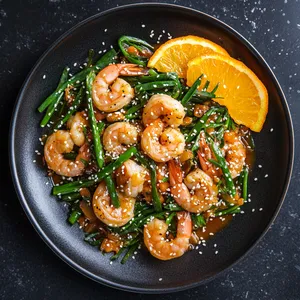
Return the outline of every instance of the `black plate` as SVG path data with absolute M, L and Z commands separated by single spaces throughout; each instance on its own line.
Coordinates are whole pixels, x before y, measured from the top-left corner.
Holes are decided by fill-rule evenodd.
M 291 174 L 293 161 L 293 135 L 292 122 L 284 95 L 274 75 L 268 65 L 250 43 L 230 27 L 214 18 L 194 10 L 168 4 L 138 4 L 116 8 L 94 16 L 82 22 L 70 30 L 55 42 L 39 60 L 25 82 L 19 95 L 12 121 L 10 147 L 11 168 L 16 188 L 22 205 L 30 220 L 42 238 L 57 255 L 78 271 L 92 279 L 109 286 L 130 291 L 151 293 L 177 291 L 196 286 L 212 278 L 242 258 L 264 234 L 277 214 L 286 193 Z M 36 155 L 35 150 L 42 151 L 39 138 L 43 132 L 39 127 L 41 116 L 37 111 L 38 104 L 54 90 L 64 65 L 73 66 L 74 62 L 83 63 L 86 57 L 88 49 L 92 48 L 100 50 L 116 44 L 117 38 L 123 34 L 133 35 L 151 41 L 149 34 L 153 28 L 156 37 L 162 33 L 161 42 L 166 41 L 168 32 L 174 37 L 191 34 L 205 37 L 221 45 L 234 57 L 240 59 L 255 72 L 267 87 L 270 100 L 268 117 L 261 134 L 253 134 L 256 144 L 257 164 L 264 168 L 255 167 L 250 179 L 251 202 L 244 206 L 245 214 L 237 216 L 229 226 L 209 241 L 207 247 L 202 248 L 202 256 L 196 251 L 189 252 L 181 258 L 166 262 L 159 261 L 146 252 L 139 252 L 134 260 L 130 259 L 124 266 L 116 262 L 111 265 L 108 254 L 104 256 L 96 249 L 83 242 L 83 234 L 77 226 L 69 227 L 66 222 L 67 208 L 51 196 L 51 185 L 43 166 L 41 157 Z M 255 207 L 256 213 L 250 212 Z M 216 248 L 220 253 L 215 254 Z M 217 248 L 212 247 L 217 243 Z

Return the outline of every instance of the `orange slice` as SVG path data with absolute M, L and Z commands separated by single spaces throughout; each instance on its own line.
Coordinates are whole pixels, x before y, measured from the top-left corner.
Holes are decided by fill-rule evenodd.
M 186 36 L 172 39 L 165 43 L 160 46 L 155 52 L 150 59 L 148 63 L 148 67 L 155 68 L 161 72 L 175 72 L 182 78 L 186 78 L 187 64 L 190 60 L 201 55 L 217 53 L 224 55 L 228 55 L 225 49 L 209 40 L 195 36 L 190 35 Z
M 191 86 L 198 77 L 202 74 L 204 74 L 205 78 L 199 88 L 201 89 L 205 83 L 206 80 L 210 80 L 210 87 L 214 87 L 218 82 L 220 84 L 215 96 L 222 97 L 214 99 L 218 103 L 227 107 L 230 115 L 237 124 L 242 124 L 248 127 L 255 132 L 260 132 L 265 121 L 268 110 L 268 94 L 264 85 L 254 73 L 243 63 L 231 57 L 217 54 L 210 55 L 206 55 L 193 59 L 188 63 L 187 78 L 187 85 Z

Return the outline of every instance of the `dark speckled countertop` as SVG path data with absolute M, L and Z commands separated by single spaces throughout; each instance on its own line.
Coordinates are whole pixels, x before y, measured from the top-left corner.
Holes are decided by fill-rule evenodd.
M 132 294 L 112 289 L 93 282 L 73 270 L 58 258 L 39 237 L 27 219 L 21 208 L 13 187 L 9 171 L 7 153 L 7 142 L 10 117 L 17 94 L 27 74 L 40 55 L 64 32 L 80 21 L 98 12 L 124 4 L 134 3 L 139 1 L 103 0 L 66 1 L 60 0 L 39 1 L 35 0 L 0 0 L 0 87 L 1 91 L 0 110 L 1 134 L 3 138 L 0 144 L 1 153 L 0 168 L 2 172 L 1 180 L 0 223 L 0 299 L 108 299 L 122 297 L 129 299 L 150 299 L 158 296 Z M 300 0 L 204 0 L 200 1 L 184 0 L 164 1 L 160 2 L 174 3 L 198 9 L 214 16 L 230 25 L 238 31 L 256 47 L 273 69 L 286 95 L 293 119 L 296 139 L 295 162 L 292 180 L 287 196 L 279 215 L 269 231 L 255 249 L 241 262 L 229 271 L 206 285 L 187 291 L 159 296 L 162 299 L 300 299 L 300 155 L 300 73 Z

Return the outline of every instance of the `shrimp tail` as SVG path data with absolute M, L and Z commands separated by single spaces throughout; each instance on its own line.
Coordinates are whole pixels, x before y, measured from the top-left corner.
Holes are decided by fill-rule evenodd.
M 119 64 L 118 66 L 120 71 L 120 75 L 125 76 L 131 76 L 144 75 L 148 75 L 148 69 L 137 66 L 139 65 L 133 64 Z
M 169 178 L 171 186 L 176 186 L 174 185 L 179 184 L 183 182 L 183 176 L 182 171 L 178 163 L 174 160 L 170 160 L 168 163 L 169 171 Z

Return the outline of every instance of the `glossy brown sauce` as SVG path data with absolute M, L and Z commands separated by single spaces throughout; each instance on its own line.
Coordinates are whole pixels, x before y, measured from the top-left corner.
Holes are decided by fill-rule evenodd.
M 207 240 L 215 234 L 225 228 L 231 221 L 233 217 L 231 216 L 233 215 L 224 215 L 224 216 L 211 219 L 208 220 L 205 227 L 204 226 L 205 230 L 204 232 L 202 227 L 195 231 L 197 235 L 200 239 L 201 240 Z
M 50 176 L 52 178 L 53 184 L 60 184 L 58 183 L 62 182 L 62 176 L 59 175 L 53 172 Z

